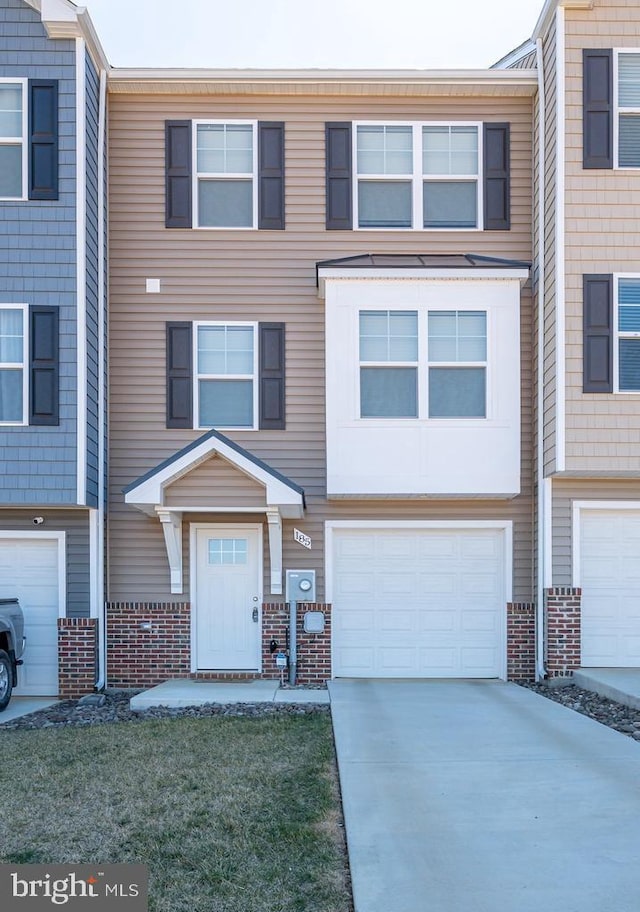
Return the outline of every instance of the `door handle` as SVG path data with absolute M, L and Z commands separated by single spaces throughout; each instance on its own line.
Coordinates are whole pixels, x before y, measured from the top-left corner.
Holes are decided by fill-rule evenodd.
M 259 618 L 258 609 L 257 607 L 254 607 L 252 611 L 252 618 L 253 622 L 258 623 Z

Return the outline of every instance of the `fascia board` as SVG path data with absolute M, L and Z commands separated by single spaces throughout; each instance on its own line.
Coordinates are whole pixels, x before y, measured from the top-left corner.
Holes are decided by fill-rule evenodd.
M 419 269 L 387 269 L 355 268 L 343 269 L 319 267 L 319 297 L 324 299 L 326 280 L 377 281 L 432 280 L 472 281 L 476 282 L 484 280 L 517 281 L 523 286 L 529 278 L 529 269 L 524 267 L 507 269 L 488 269 L 484 268 L 446 269 L 429 268 Z

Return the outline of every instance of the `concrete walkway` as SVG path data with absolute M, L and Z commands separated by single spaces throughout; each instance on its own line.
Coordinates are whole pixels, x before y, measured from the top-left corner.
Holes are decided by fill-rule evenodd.
M 278 681 L 258 680 L 235 682 L 216 682 L 185 679 L 178 679 L 165 682 L 135 696 L 130 699 L 130 707 L 134 712 L 160 706 L 178 708 L 215 703 L 219 704 L 272 702 L 281 703 L 308 703 L 325 704 L 329 703 L 329 695 L 327 690 L 305 689 L 301 688 L 289 689 L 281 689 Z
M 640 709 L 640 668 L 585 668 L 574 672 L 571 682 L 577 686 L 594 692 L 635 709 Z
M 538 912 L 542 909 L 561 909 L 567 912 L 637 912 L 640 862 L 640 743 L 521 687 L 498 682 L 442 681 L 403 682 L 337 681 L 329 684 L 356 912 Z

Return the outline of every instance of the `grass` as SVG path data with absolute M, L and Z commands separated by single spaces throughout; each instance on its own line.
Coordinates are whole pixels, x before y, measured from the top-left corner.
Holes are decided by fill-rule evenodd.
M 0 779 L 0 863 L 146 863 L 150 870 L 150 912 L 349 912 L 351 904 L 334 764 L 330 719 L 325 713 L 250 719 L 226 717 L 200 719 L 184 718 L 101 726 L 1 733 Z

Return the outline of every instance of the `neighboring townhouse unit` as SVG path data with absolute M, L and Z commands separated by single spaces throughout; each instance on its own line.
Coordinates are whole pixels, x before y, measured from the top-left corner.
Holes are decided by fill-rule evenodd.
M 538 238 L 541 285 L 537 308 L 544 317 L 541 327 L 540 440 L 540 562 L 548 603 L 548 673 L 560 675 L 578 666 L 640 666 L 640 241 L 637 223 L 640 210 L 640 3 L 621 0 L 567 1 L 546 5 L 535 33 L 544 103 L 538 131 L 542 197 L 542 231 Z
M 105 61 L 87 16 L 66 0 L 0 0 L 0 464 L 0 597 L 19 597 L 25 612 L 27 643 L 17 694 L 83 693 L 93 688 L 97 626 L 103 613 L 102 542 L 104 475 L 104 220 L 103 189 L 104 167 Z

